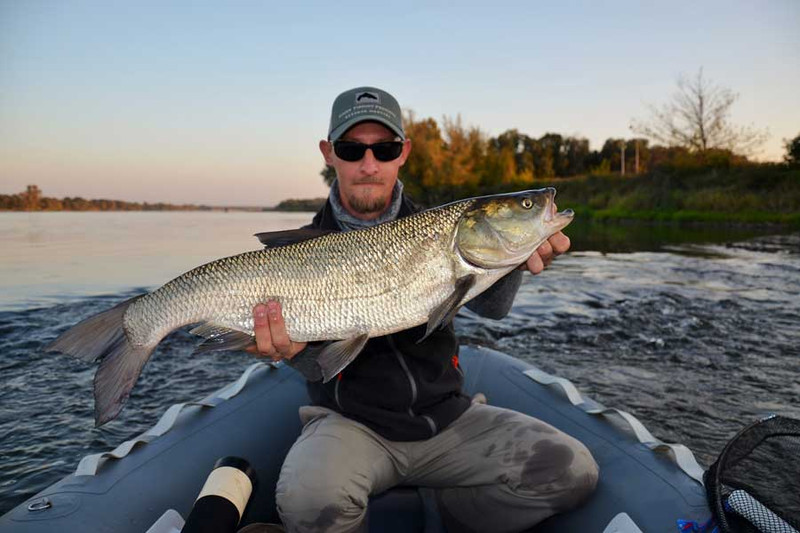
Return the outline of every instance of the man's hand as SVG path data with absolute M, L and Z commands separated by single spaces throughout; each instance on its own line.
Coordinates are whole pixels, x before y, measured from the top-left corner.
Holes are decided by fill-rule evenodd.
M 271 358 L 274 362 L 284 359 L 290 359 L 306 347 L 306 343 L 299 343 L 291 341 L 288 336 L 279 302 L 270 301 L 265 304 L 258 304 L 253 308 L 254 330 L 257 346 L 245 350 L 259 357 Z
M 535 275 L 541 273 L 552 261 L 557 256 L 566 252 L 570 247 L 571 243 L 568 237 L 560 231 L 554 234 L 537 249 L 528 259 L 521 268 L 526 269 Z

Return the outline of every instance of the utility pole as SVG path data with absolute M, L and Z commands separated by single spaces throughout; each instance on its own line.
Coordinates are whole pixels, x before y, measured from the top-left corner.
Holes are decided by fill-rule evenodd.
M 621 175 L 624 176 L 625 174 L 625 141 L 621 139 L 620 143 L 621 153 Z

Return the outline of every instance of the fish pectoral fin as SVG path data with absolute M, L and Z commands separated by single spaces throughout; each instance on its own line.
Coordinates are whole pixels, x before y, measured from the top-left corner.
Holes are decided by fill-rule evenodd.
M 191 330 L 190 333 L 205 337 L 205 340 L 195 348 L 193 354 L 200 354 L 214 351 L 237 350 L 242 350 L 256 345 L 254 336 L 244 332 L 213 324 L 204 324 Z
M 229 327 L 209 322 L 205 322 L 190 330 L 189 333 L 195 335 L 203 337 L 207 339 L 214 338 L 234 330 Z
M 463 299 L 475 283 L 476 278 L 474 274 L 469 274 L 457 279 L 453 291 L 437 308 L 433 310 L 429 318 L 425 334 L 418 342 L 419 344 L 423 341 L 438 328 L 451 321 L 457 313 Z
M 331 233 L 336 233 L 336 230 L 325 230 L 319 229 L 307 228 L 303 229 L 256 233 L 254 236 L 258 238 L 262 244 L 269 248 L 279 247 L 309 240 Z
M 327 383 L 331 379 L 341 372 L 345 367 L 351 363 L 364 347 L 369 337 L 367 333 L 364 333 L 351 338 L 333 342 L 324 347 L 317 360 L 322 373 L 323 382 Z

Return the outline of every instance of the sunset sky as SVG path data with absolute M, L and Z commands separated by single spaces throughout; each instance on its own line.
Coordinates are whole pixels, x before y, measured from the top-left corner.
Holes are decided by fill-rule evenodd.
M 734 123 L 769 129 L 770 136 L 758 159 L 780 160 L 785 139 L 800 135 L 800 5 L 797 0 L 744 1 L 604 2 L 328 2 L 216 1 L 0 0 L 0 195 L 21 192 L 27 184 L 38 184 L 45 195 L 220 205 L 273 205 L 283 199 L 322 196 L 328 193 L 319 174 L 323 164 L 316 143 L 326 135 L 332 99 L 341 91 L 359 85 L 375 85 L 391 92 L 419 117 L 460 117 L 493 136 L 513 127 L 535 138 L 547 132 L 585 136 L 597 150 L 607 137 L 631 137 L 630 120 L 646 116 L 646 104 L 667 102 L 681 73 L 692 75 L 703 66 L 705 77 L 740 94 L 732 114 Z

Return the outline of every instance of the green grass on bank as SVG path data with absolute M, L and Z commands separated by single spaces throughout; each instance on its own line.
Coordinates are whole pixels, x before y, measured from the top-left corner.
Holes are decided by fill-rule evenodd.
M 627 219 L 669 222 L 696 222 L 800 225 L 800 169 L 777 165 L 760 164 L 725 169 L 661 170 L 639 176 L 594 175 L 563 179 L 547 182 L 557 188 L 560 207 L 572 207 L 579 216 L 587 216 L 598 221 Z

